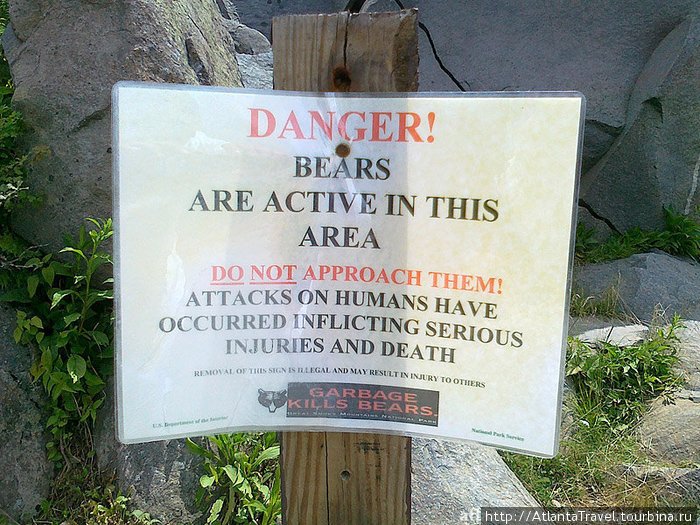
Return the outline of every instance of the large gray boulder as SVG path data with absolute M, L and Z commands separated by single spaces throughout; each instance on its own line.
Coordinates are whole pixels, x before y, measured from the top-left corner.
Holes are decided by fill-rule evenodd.
M 0 509 L 16 520 L 21 521 L 35 514 L 36 508 L 50 494 L 53 465 L 47 460 L 46 449 L 47 438 L 45 434 L 42 410 L 45 400 L 41 385 L 33 383 L 29 370 L 34 358 L 30 349 L 16 344 L 13 337 L 16 315 L 16 310 L 0 303 L 0 451 Z
M 582 290 L 584 296 L 600 297 L 609 287 L 614 287 L 619 296 L 620 304 L 625 313 L 642 321 L 649 322 L 662 310 L 669 317 L 676 313 L 689 320 L 700 320 L 700 264 L 687 260 L 682 260 L 661 252 L 651 252 L 632 256 L 625 259 L 574 267 L 574 286 Z
M 39 209 L 23 210 L 14 221 L 15 230 L 33 243 L 59 248 L 63 234 L 76 232 L 85 217 L 107 217 L 112 215 L 110 94 L 113 85 L 119 80 L 136 80 L 177 83 L 240 86 L 241 82 L 235 57 L 235 44 L 225 25 L 220 5 L 214 0 L 189 0 L 185 2 L 173 2 L 169 0 L 123 0 L 116 2 L 101 0 L 67 0 L 60 2 L 45 0 L 9 0 L 11 24 L 3 34 L 3 44 L 16 87 L 12 105 L 22 113 L 29 130 L 26 146 L 47 146 L 50 153 L 34 165 L 30 180 L 31 186 L 45 194 Z
M 481 523 L 479 509 L 483 506 L 539 507 L 539 505 L 505 464 L 495 449 L 478 444 L 449 442 L 434 439 L 414 438 L 412 442 L 412 522 L 424 525 L 451 525 L 476 524 Z
M 348 4 L 347 0 L 287 0 L 283 2 L 261 2 L 257 0 L 235 0 L 236 9 L 241 21 L 248 26 L 257 30 L 264 34 L 267 38 L 271 38 L 271 27 L 272 19 L 276 16 L 291 14 L 330 13 L 341 11 Z M 381 7 L 392 9 L 399 9 L 389 0 L 383 0 L 374 5 L 372 10 Z
M 580 197 L 597 213 L 611 222 L 618 231 L 625 231 L 635 226 L 654 230 L 663 226 L 663 205 L 685 213 L 692 212 L 700 203 L 700 190 L 698 183 L 698 171 L 700 167 L 700 90 L 698 84 L 700 77 L 700 8 L 698 14 L 683 21 L 665 38 L 650 57 L 638 78 L 630 99 L 625 129 L 600 162 L 583 177 Z
M 172 440 L 130 445 L 121 445 L 116 439 L 113 395 L 109 395 L 100 413 L 94 435 L 96 455 L 100 469 L 108 475 L 115 474 L 122 492 L 130 492 L 132 506 L 150 514 L 154 518 L 165 524 L 185 525 L 200 522 L 201 510 L 195 505 L 195 497 L 199 484 L 199 477 L 205 472 L 200 468 L 201 461 L 188 450 L 184 440 Z M 113 380 L 108 382 L 108 392 L 113 390 Z

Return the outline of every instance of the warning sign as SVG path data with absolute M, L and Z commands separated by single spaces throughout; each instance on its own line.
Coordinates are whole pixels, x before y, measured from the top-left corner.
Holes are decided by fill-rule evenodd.
M 556 451 L 583 103 L 579 94 L 366 95 L 306 94 L 120 82 L 114 91 L 118 418 L 120 439 L 127 443 L 230 431 L 308 428 L 389 432 L 473 440 L 548 456 Z

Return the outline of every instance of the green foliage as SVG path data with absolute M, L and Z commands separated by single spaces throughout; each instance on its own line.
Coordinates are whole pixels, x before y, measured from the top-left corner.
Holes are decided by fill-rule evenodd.
M 664 251 L 672 255 L 687 256 L 700 262 L 700 224 L 697 218 L 698 210 L 692 215 L 685 215 L 675 212 L 673 207 L 664 208 L 665 227 L 664 231 L 644 231 L 639 228 L 634 228 L 622 235 L 617 234 L 612 236 L 605 242 L 599 243 L 594 240 L 595 230 L 589 229 L 584 224 L 579 224 L 577 228 L 575 249 L 576 259 L 579 263 L 592 263 L 624 258 L 635 254 L 657 249 Z
M 583 224 L 577 226 L 576 239 L 576 261 L 582 263 L 592 263 L 631 257 L 629 256 L 651 250 L 656 247 L 652 241 L 659 232 L 646 232 L 634 227 L 623 235 L 615 234 L 602 243 L 597 243 L 593 238 L 596 230 L 588 229 Z
M 50 498 L 42 503 L 40 513 L 41 523 L 84 523 L 90 525 L 135 525 L 143 523 L 157 523 L 146 514 L 127 510 L 127 497 L 116 492 L 112 484 L 102 479 L 94 462 L 91 433 L 98 409 L 104 401 L 105 378 L 112 372 L 112 300 L 111 279 L 103 280 L 104 288 L 94 286 L 100 269 L 111 264 L 111 256 L 103 250 L 103 245 L 112 235 L 112 221 L 88 220 L 90 228 L 82 227 L 76 240 L 69 239 L 63 253 L 69 258 L 60 260 L 51 254 L 44 255 L 26 246 L 10 235 L 0 236 L 0 249 L 14 261 L 5 273 L 5 292 L 2 299 L 20 305 L 14 337 L 17 341 L 37 347 L 40 356 L 30 369 L 34 378 L 42 383 L 48 395 L 47 409 L 49 413 L 47 423 L 53 439 L 48 445 L 49 457 L 62 467 L 57 473 Z
M 678 381 L 672 366 L 677 362 L 675 344 L 678 340 L 676 332 L 681 323 L 676 317 L 666 330 L 659 329 L 652 337 L 634 346 L 621 347 L 605 342 L 590 344 L 574 339 L 570 341 L 566 372 L 573 385 L 577 401 L 575 409 L 577 417 L 592 427 L 605 426 L 614 431 L 624 430 L 639 417 L 650 400 L 660 395 Z
M 104 525 L 134 525 L 159 523 L 145 513 L 127 509 L 128 496 L 118 492 L 110 480 L 105 480 L 95 464 L 91 432 L 98 410 L 104 400 L 105 379 L 112 373 L 113 313 L 111 279 L 96 282 L 113 260 L 103 247 L 112 235 L 112 222 L 89 219 L 86 226 L 82 227 L 77 239 L 67 239 L 62 258 L 50 254 L 43 254 L 9 234 L 0 235 L 0 267 L 0 286 L 5 291 L 0 299 L 19 305 L 15 341 L 36 346 L 40 358 L 32 365 L 31 372 L 35 379 L 42 382 L 47 394 L 48 427 L 54 439 L 48 444 L 48 455 L 58 466 L 50 497 L 41 504 L 37 523 Z
M 8 231 L 3 232 L 5 233 L 0 233 L 0 290 L 5 292 L 7 296 L 7 290 L 13 289 L 21 286 L 23 287 L 27 277 L 27 271 L 33 271 L 36 266 L 36 261 L 39 261 L 44 255 L 35 248 L 31 247 L 25 241 Z M 14 293 L 23 297 L 27 294 L 21 293 Z M 4 231 L 0 221 L 0 232 Z M 31 261 L 33 264 L 26 264 Z
M 260 434 L 240 434 L 211 436 L 207 437 L 207 444 L 203 447 L 188 439 L 187 444 L 191 452 L 204 458 L 203 466 L 206 473 L 200 478 L 200 488 L 197 493 L 196 500 L 207 513 L 207 524 L 217 525 L 240 524 L 270 525 L 281 512 L 280 466 L 275 460 L 279 457 L 279 447 L 274 433 Z
M 40 358 L 32 366 L 31 372 L 35 380 L 41 381 L 47 393 L 50 415 L 46 424 L 54 439 L 48 445 L 50 458 L 57 463 L 70 459 L 69 447 L 74 432 L 79 429 L 88 436 L 104 397 L 105 378 L 112 373 L 113 340 L 112 299 L 111 278 L 104 281 L 105 289 L 95 286 L 96 271 L 104 265 L 111 265 L 111 256 L 101 248 L 112 235 L 112 220 L 100 221 L 89 219 L 92 229 L 81 228 L 78 238 L 61 251 L 71 255 L 72 262 L 64 263 L 48 255 L 27 260 L 24 287 L 8 291 L 2 298 L 30 307 L 19 311 L 14 335 L 15 341 L 38 346 Z
M 683 256 L 687 256 L 692 258 L 696 261 L 700 262 L 700 221 L 698 220 L 700 213 L 700 207 L 695 210 L 693 215 L 684 215 L 676 212 L 671 208 L 664 209 L 666 230 L 659 233 L 657 240 L 657 247 L 673 255 Z
M 38 149 L 29 154 L 22 154 L 19 144 L 20 139 L 24 133 L 24 125 L 20 114 L 11 110 L 10 101 L 13 91 L 11 85 L 0 85 L 0 215 L 6 216 L 20 204 L 36 202 L 36 197 L 32 196 L 26 183 L 28 165 L 34 160 L 45 153 L 45 149 Z

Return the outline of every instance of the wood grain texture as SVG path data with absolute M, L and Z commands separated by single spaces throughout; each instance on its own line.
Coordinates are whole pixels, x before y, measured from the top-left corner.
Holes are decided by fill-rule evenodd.
M 274 18 L 272 28 L 272 43 L 274 60 L 273 75 L 275 89 L 302 91 L 343 91 L 333 86 L 332 73 L 336 67 L 345 67 L 349 73 L 351 81 L 349 92 L 402 92 L 417 91 L 418 82 L 417 11 L 413 9 L 392 13 L 368 13 L 350 14 L 346 12 L 322 15 L 295 15 Z
M 327 471 L 326 460 L 327 454 L 325 433 L 297 432 L 286 432 L 281 434 L 282 497 L 283 519 L 285 524 L 322 525 L 329 525 L 328 508 L 327 479 Z
M 329 524 L 379 524 L 386 525 L 410 523 L 410 483 L 411 439 L 401 436 L 372 434 L 327 433 L 327 467 L 329 512 Z
M 273 82 L 275 89 L 302 91 L 332 91 L 330 83 L 333 68 L 344 63 L 344 43 L 349 13 L 338 13 L 329 15 L 306 15 L 278 17 L 273 20 L 272 31 L 273 51 Z
M 397 13 L 365 13 L 349 15 L 347 31 L 345 65 L 352 79 L 351 91 L 374 92 L 408 92 L 417 91 L 418 85 L 417 10 L 410 10 Z
M 411 438 L 377 434 L 288 432 L 281 435 L 281 453 L 283 505 L 283 522 L 290 525 L 410 525 L 410 470 Z M 329 15 L 297 15 L 274 18 L 272 28 L 274 67 L 274 84 L 276 89 L 306 91 L 397 92 L 418 90 L 417 10 L 408 10 L 395 13 L 374 13 L 350 14 L 346 12 Z

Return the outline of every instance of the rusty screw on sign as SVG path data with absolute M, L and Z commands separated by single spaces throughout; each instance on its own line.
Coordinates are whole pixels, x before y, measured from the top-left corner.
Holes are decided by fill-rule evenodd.
M 337 155 L 342 158 L 348 157 L 350 153 L 350 147 L 348 144 L 344 143 L 339 143 L 341 144 L 338 144 L 335 150 L 336 155 Z

